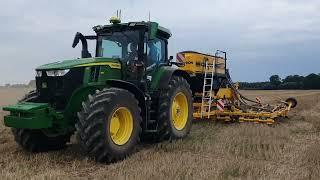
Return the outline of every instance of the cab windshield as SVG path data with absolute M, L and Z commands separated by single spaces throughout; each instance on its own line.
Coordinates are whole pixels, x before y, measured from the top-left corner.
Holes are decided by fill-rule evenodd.
M 115 58 L 119 58 L 121 60 L 126 60 L 129 58 L 137 59 L 138 57 L 139 32 L 140 31 L 134 30 L 128 30 L 126 31 L 109 33 L 107 34 L 99 35 L 97 40 L 97 57 Z

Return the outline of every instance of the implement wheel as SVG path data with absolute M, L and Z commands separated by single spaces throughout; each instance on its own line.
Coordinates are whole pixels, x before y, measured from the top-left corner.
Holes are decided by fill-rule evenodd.
M 142 120 L 140 115 L 141 111 L 137 101 L 133 94 L 126 90 L 115 88 L 110 88 L 97 92 L 94 96 L 89 95 L 88 101 L 84 102 L 81 112 L 78 113 L 79 120 L 76 127 L 78 140 L 84 150 L 89 156 L 94 158 L 96 161 L 109 163 L 118 161 L 123 159 L 132 153 L 135 149 L 140 140 L 139 137 L 141 130 L 140 124 Z
M 192 104 L 193 102 L 192 97 L 192 93 L 190 89 L 190 85 L 188 83 L 185 79 L 181 77 L 173 76 L 170 81 L 168 86 L 168 90 L 161 92 L 159 99 L 158 123 L 159 131 L 158 137 L 156 138 L 158 141 L 170 139 L 178 139 L 186 137 L 189 134 L 191 127 L 193 115 L 193 108 Z
M 42 129 L 27 129 L 15 128 L 11 128 L 15 141 L 24 149 L 30 152 L 44 152 L 52 150 L 57 150 L 62 149 L 66 147 L 66 143 L 70 140 L 72 133 L 62 134 L 64 135 L 59 135 L 51 137 L 47 136 Z M 36 91 L 31 91 L 22 98 L 19 102 L 36 102 L 37 98 L 37 94 Z
M 286 102 L 290 104 L 291 102 L 291 108 L 295 108 L 297 105 L 297 100 L 294 98 L 291 97 L 287 99 Z

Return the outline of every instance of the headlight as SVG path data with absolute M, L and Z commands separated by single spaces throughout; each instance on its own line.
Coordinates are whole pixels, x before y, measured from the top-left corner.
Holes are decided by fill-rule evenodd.
M 41 77 L 42 75 L 42 71 L 36 71 L 36 77 Z
M 65 69 L 67 70 L 56 70 L 46 71 L 47 76 L 63 76 L 69 72 L 69 69 Z

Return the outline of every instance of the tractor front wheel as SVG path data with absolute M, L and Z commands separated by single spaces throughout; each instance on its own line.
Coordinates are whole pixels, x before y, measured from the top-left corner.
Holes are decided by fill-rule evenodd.
M 82 110 L 78 114 L 79 121 L 76 127 L 78 140 L 81 146 L 86 153 L 97 161 L 100 162 L 112 163 L 123 159 L 132 153 L 135 149 L 140 140 L 139 136 L 141 132 L 141 127 L 140 125 L 142 120 L 140 115 L 141 111 L 137 101 L 133 94 L 126 90 L 117 88 L 109 88 L 98 92 L 92 96 L 90 94 L 88 100 L 82 104 Z
M 72 133 L 68 133 L 61 135 L 53 136 L 51 137 L 46 134 L 43 129 L 27 129 L 15 128 L 11 128 L 15 141 L 24 149 L 30 152 L 44 152 L 52 150 L 57 150 L 62 149 L 66 147 L 66 143 L 71 140 L 70 139 Z M 36 102 L 38 97 L 36 91 L 31 91 L 23 97 L 19 102 Z
M 41 129 L 28 129 L 12 128 L 12 132 L 14 136 L 16 142 L 24 149 L 30 152 L 43 152 L 62 149 L 66 147 L 66 143 L 69 141 L 72 134 L 70 133 L 65 135 L 61 135 L 52 137 L 47 136 Z

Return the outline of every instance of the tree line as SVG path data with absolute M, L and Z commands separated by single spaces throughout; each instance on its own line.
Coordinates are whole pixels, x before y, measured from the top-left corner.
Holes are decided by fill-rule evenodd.
M 286 77 L 282 80 L 279 75 L 272 75 L 269 79 L 269 81 L 263 82 L 240 82 L 239 84 L 241 89 L 245 89 L 270 90 L 282 89 L 286 90 L 291 89 L 320 89 L 320 73 L 318 74 L 312 73 L 306 76 L 294 75 L 290 75 Z

